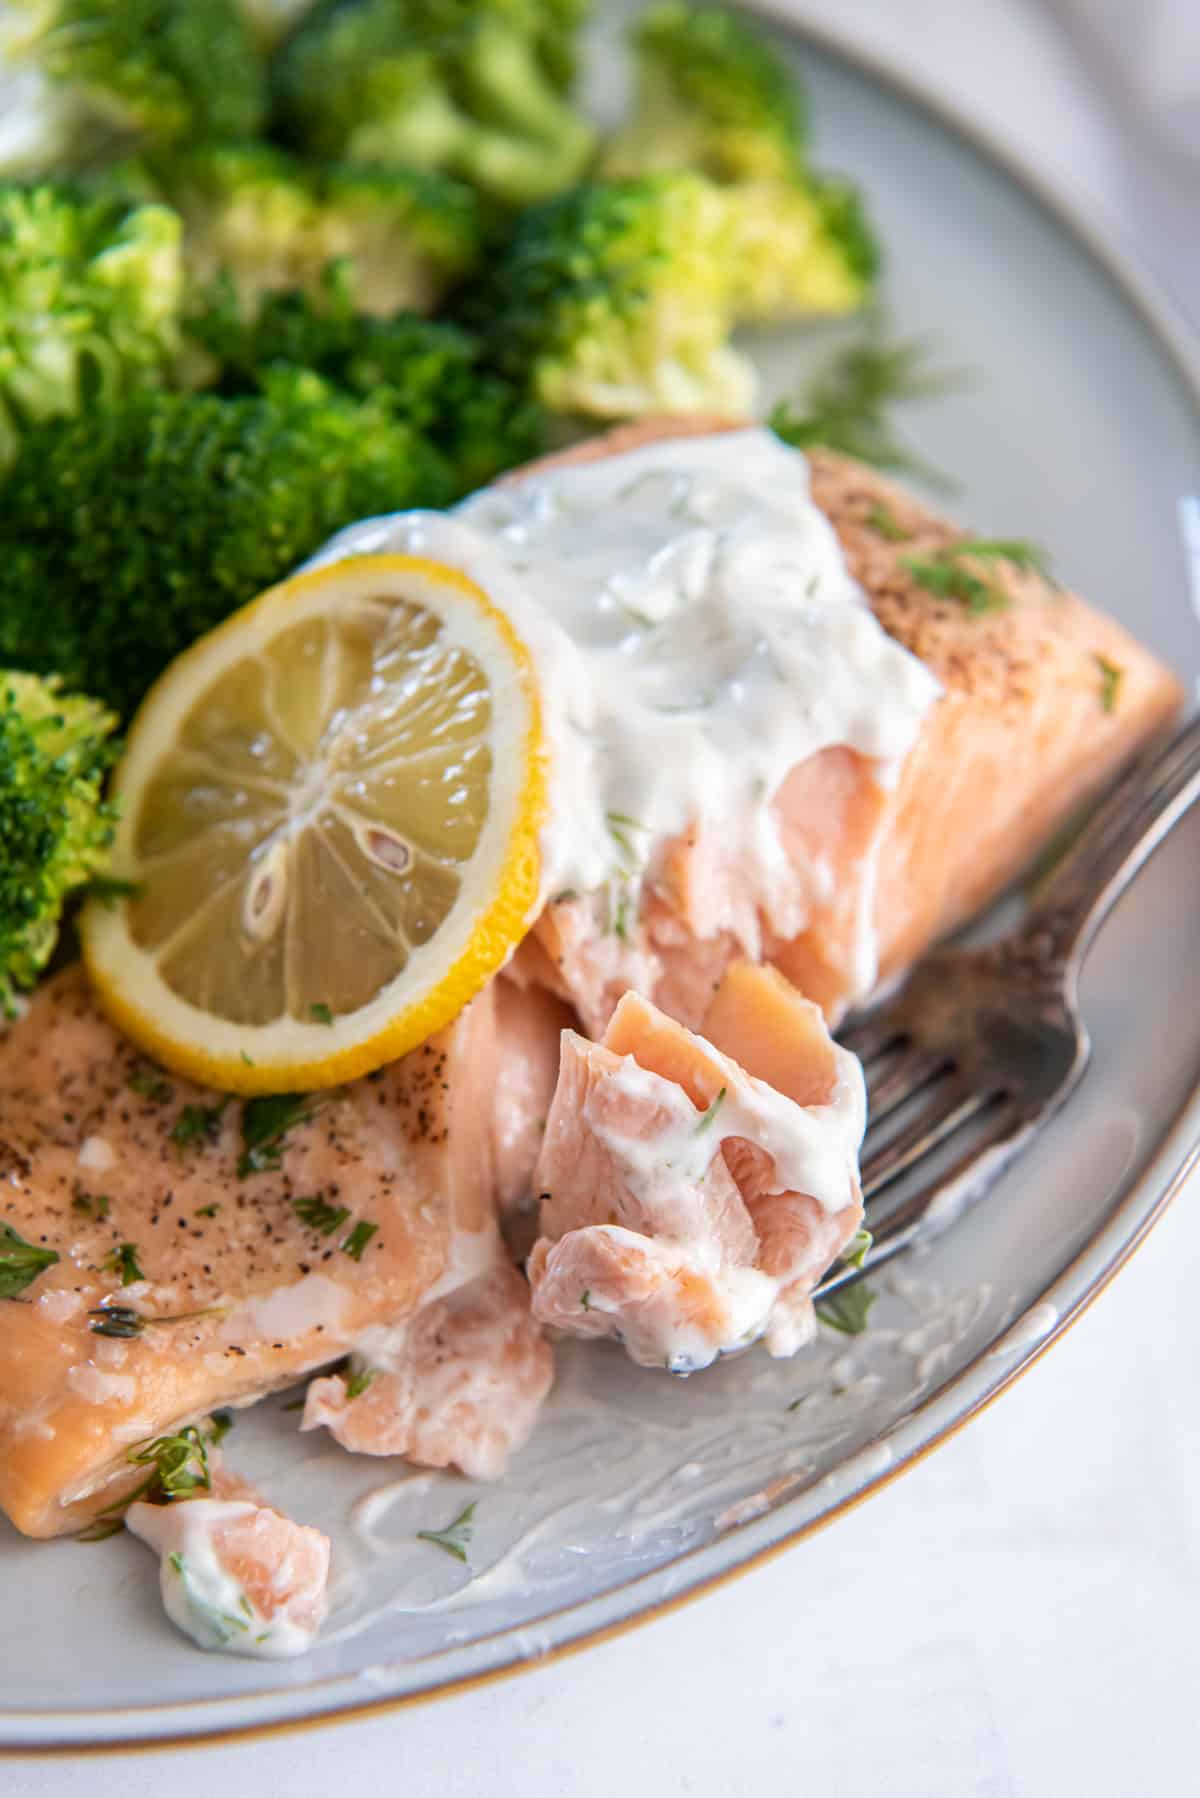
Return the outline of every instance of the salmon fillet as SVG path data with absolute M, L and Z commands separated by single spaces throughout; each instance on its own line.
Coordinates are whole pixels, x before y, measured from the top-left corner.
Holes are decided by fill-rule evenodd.
M 350 1349 L 373 1324 L 395 1324 L 425 1301 L 490 1269 L 499 1254 L 491 1139 L 487 1126 L 495 1080 L 494 990 L 484 992 L 446 1032 L 382 1073 L 312 1099 L 258 1172 L 241 1169 L 243 1106 L 198 1089 L 149 1067 L 101 1015 L 75 966 L 42 985 L 24 1017 L 0 1037 L 0 1216 L 25 1239 L 60 1256 L 20 1297 L 0 1303 L 0 1505 L 27 1535 L 50 1536 L 76 1530 L 141 1476 L 125 1459 L 129 1447 L 224 1406 L 242 1404 L 295 1381 Z M 209 1120 L 183 1147 L 172 1138 L 184 1118 Z
M 585 895 L 550 904 L 515 959 L 514 976 L 549 988 L 575 1005 L 590 1036 L 600 1036 L 624 990 L 634 987 L 695 1028 L 725 967 L 743 954 L 771 961 L 834 1018 L 877 983 L 902 970 L 1015 879 L 1051 834 L 1169 720 L 1184 698 L 1176 677 L 1114 621 L 1092 610 L 1081 599 L 1001 560 L 981 571 L 1002 591 L 1007 606 L 975 616 L 960 602 L 927 592 L 905 565 L 905 558 L 926 559 L 963 535 L 895 485 L 864 466 L 826 451 L 808 454 L 812 497 L 834 527 L 850 567 L 882 629 L 929 668 L 943 687 L 893 788 L 881 784 L 871 761 L 846 747 L 825 749 L 795 767 L 775 796 L 774 812 L 793 877 L 787 916 L 770 911 L 742 868 L 730 865 L 715 834 L 692 831 L 662 846 L 652 861 L 638 916 L 617 939 L 607 927 L 603 904 Z M 663 418 L 617 428 L 507 478 L 628 451 L 651 441 L 730 428 L 727 420 Z M 876 954 L 865 967 L 861 953 L 863 921 L 873 922 Z M 1105 667 L 1121 671 L 1116 704 L 1105 707 Z M 872 526 L 883 510 L 890 534 Z
M 502 1255 L 490 1273 L 419 1309 L 404 1325 L 372 1332 L 360 1345 L 366 1388 L 354 1395 L 346 1380 L 336 1375 L 315 1380 L 309 1385 L 301 1428 L 307 1430 L 323 1426 L 348 1450 L 375 1455 L 402 1455 L 423 1466 L 454 1466 L 469 1477 L 494 1480 L 504 1473 L 509 1457 L 528 1440 L 553 1381 L 553 1354 L 532 1317 L 528 1282 Z
M 601 1044 L 564 1031 L 560 1075 L 535 1176 L 541 1199 L 541 1232 L 528 1262 L 535 1318 L 580 1337 L 617 1337 L 634 1361 L 688 1373 L 761 1337 L 774 1355 L 792 1355 L 816 1329 L 810 1293 L 855 1234 L 863 1217 L 856 1159 L 866 1114 L 859 1064 L 830 1039 L 820 1011 L 772 969 L 736 963 L 725 975 L 697 1036 L 632 992 L 621 998 Z

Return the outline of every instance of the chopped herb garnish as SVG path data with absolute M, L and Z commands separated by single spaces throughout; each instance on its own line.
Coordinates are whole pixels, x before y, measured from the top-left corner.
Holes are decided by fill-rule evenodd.
M 88 897 L 96 899 L 107 908 L 111 909 L 122 899 L 140 897 L 144 890 L 142 883 L 109 876 L 96 876 L 88 884 L 86 891 Z
M 348 1372 L 344 1377 L 347 1398 L 353 1400 L 366 1391 L 375 1377 L 376 1372 L 374 1368 L 367 1367 Z
M 246 1619 L 217 1609 L 200 1596 L 192 1583 L 183 1554 L 173 1550 L 168 1556 L 168 1564 L 179 1578 L 186 1589 L 188 1603 L 193 1613 L 207 1623 L 220 1647 L 227 1647 L 237 1633 L 247 1633 L 250 1624 Z M 247 1616 L 253 1618 L 253 1611 L 247 1607 Z
M 243 1150 L 237 1165 L 238 1177 L 244 1178 L 253 1173 L 279 1168 L 281 1161 L 283 1140 L 288 1130 L 308 1117 L 309 1095 L 301 1093 L 282 1093 L 249 1099 L 243 1104 L 242 1121 Z
M 220 1444 L 233 1427 L 234 1423 L 234 1417 L 231 1411 L 223 1409 L 213 1412 L 209 1418 L 208 1443 L 214 1447 Z
M 1052 579 L 1046 554 L 1038 546 L 1024 541 L 963 538 L 925 557 L 905 556 L 900 559 L 918 584 L 937 597 L 951 599 L 963 605 L 970 616 L 1007 609 L 1011 601 L 1002 588 L 964 565 L 965 558 L 981 561 L 1005 561 L 1024 572 L 1034 572 L 1047 581 Z
M 112 1251 L 104 1263 L 105 1270 L 120 1275 L 120 1284 L 124 1286 L 144 1280 L 144 1275 L 137 1260 L 136 1245 L 130 1242 L 123 1242 Z
M 222 1313 L 225 1307 L 218 1306 L 210 1307 L 191 1313 L 157 1316 L 145 1316 L 130 1307 L 105 1303 L 89 1311 L 89 1328 L 93 1334 L 123 1340 L 138 1337 L 149 1327 L 166 1326 L 193 1321 Z
M 253 1060 L 246 1051 L 242 1050 L 240 1053 L 240 1058 L 244 1065 L 251 1067 L 256 1066 Z
M 612 926 L 614 934 L 623 942 L 628 940 L 628 919 L 630 907 L 630 900 L 628 891 L 623 888 L 613 909 L 613 921 Z
M 131 1465 L 151 1468 L 146 1478 L 112 1504 L 98 1512 L 81 1539 L 88 1542 L 105 1539 L 119 1529 L 129 1506 L 138 1501 L 156 1504 L 168 1504 L 193 1497 L 198 1492 L 211 1490 L 211 1477 L 205 1436 L 198 1427 L 190 1424 L 175 1434 L 134 1445 L 126 1455 Z M 214 1432 L 206 1439 L 213 1444 L 221 1438 Z
M 205 1206 L 197 1209 L 195 1216 L 199 1218 L 212 1218 L 216 1216 L 220 1208 L 219 1202 L 213 1202 Z
M 334 1023 L 334 1017 L 330 1006 L 323 1002 L 318 1002 L 311 1005 L 310 1012 L 314 1021 L 328 1027 L 332 1027 Z
M 153 1467 L 154 1497 L 151 1502 L 169 1503 L 212 1487 L 205 1437 L 198 1427 L 191 1424 L 172 1436 L 165 1436 L 136 1446 L 128 1452 L 127 1459 L 134 1465 Z
M 629 836 L 630 831 L 648 832 L 649 827 L 623 813 L 609 811 L 605 814 L 609 831 L 625 859 L 628 863 L 637 863 L 639 857 Z
M 727 1096 L 727 1089 L 722 1087 L 712 1102 L 704 1112 L 695 1126 L 693 1134 L 698 1135 L 707 1131 L 714 1121 Z
M 424 1530 L 417 1532 L 417 1538 L 433 1543 L 466 1565 L 468 1559 L 466 1549 L 473 1537 L 473 1520 L 477 1503 L 471 1502 L 444 1530 Z
M 932 371 L 929 366 L 930 345 L 917 339 L 888 342 L 882 320 L 877 316 L 869 320 L 863 336 L 829 363 L 809 386 L 798 406 L 783 401 L 770 413 L 769 426 L 782 440 L 799 449 L 824 446 L 881 468 L 905 471 L 944 491 L 954 485 L 944 474 L 915 457 L 891 426 L 888 413 L 895 404 L 934 397 L 963 382 L 962 373 Z
M 222 1116 L 230 1100 L 226 1097 L 213 1107 L 190 1103 L 183 1107 L 170 1133 L 170 1139 L 174 1145 L 182 1149 L 202 1143 L 207 1144 L 215 1142 L 219 1133 Z
M 100 1219 L 106 1218 L 109 1214 L 111 1202 L 107 1194 L 94 1195 L 84 1191 L 78 1191 L 72 1199 L 72 1210 L 84 1215 L 93 1215 Z
M 1125 669 L 1098 654 L 1095 658 L 1101 677 L 1101 707 L 1104 712 L 1110 714 L 1116 711 Z
M 860 1280 L 816 1301 L 815 1310 L 822 1322 L 844 1334 L 861 1335 L 868 1327 L 868 1318 L 876 1296 L 865 1280 Z
M 873 1241 L 872 1232 L 861 1225 L 843 1251 L 840 1259 L 842 1265 L 856 1269 L 862 1268 Z
M 157 1103 L 162 1103 L 170 1100 L 174 1090 L 170 1082 L 155 1069 L 148 1066 L 136 1067 L 129 1075 L 127 1082 L 130 1090 Z
M 907 541 L 911 539 L 912 533 L 900 525 L 891 509 L 882 502 L 876 502 L 870 508 L 866 516 L 866 524 L 879 535 L 892 542 Z
M 580 1302 L 581 1308 L 586 1311 L 591 1309 L 590 1300 L 590 1289 L 585 1289 L 581 1295 Z
M 130 1339 L 140 1335 L 150 1320 L 145 1318 L 130 1307 L 105 1305 L 89 1311 L 91 1333 L 120 1340 Z
M 60 1260 L 56 1251 L 28 1243 L 8 1224 L 0 1222 L 0 1298 L 12 1298 L 18 1295 L 46 1269 Z
M 320 1193 L 311 1196 L 294 1199 L 292 1203 L 297 1216 L 309 1227 L 323 1235 L 330 1235 L 350 1218 L 350 1210 L 344 1206 L 330 1206 Z
M 372 1237 L 377 1233 L 378 1225 L 360 1220 L 340 1245 L 341 1249 L 357 1261 L 361 1261 L 363 1253 Z

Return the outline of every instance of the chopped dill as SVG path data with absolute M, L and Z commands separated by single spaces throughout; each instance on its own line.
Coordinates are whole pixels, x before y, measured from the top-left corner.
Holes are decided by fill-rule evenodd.
M 694 1128 L 693 1134 L 698 1135 L 707 1131 L 715 1120 L 727 1096 L 727 1089 L 722 1087 L 712 1102 L 704 1112 Z
M 1108 714 L 1114 713 L 1118 706 L 1121 687 L 1125 672 L 1123 667 L 1100 655 L 1096 655 L 1095 660 L 1101 676 L 1100 697 L 1102 710 Z
M 442 1530 L 421 1530 L 416 1533 L 418 1539 L 432 1543 L 465 1564 L 468 1560 L 466 1549 L 473 1537 L 473 1521 L 477 1503 L 473 1502 L 466 1506 L 452 1522 Z
M 331 1234 L 347 1221 L 351 1215 L 348 1206 L 331 1206 L 319 1192 L 312 1196 L 293 1199 L 292 1204 L 297 1216 L 309 1227 L 323 1235 Z
M 357 1261 L 361 1261 L 363 1253 L 372 1238 L 378 1232 L 378 1225 L 365 1221 L 359 1221 L 340 1245 L 343 1251 Z
M 60 1261 L 56 1251 L 26 1242 L 10 1225 L 0 1222 L 0 1298 L 14 1298 L 35 1280 L 41 1272 Z

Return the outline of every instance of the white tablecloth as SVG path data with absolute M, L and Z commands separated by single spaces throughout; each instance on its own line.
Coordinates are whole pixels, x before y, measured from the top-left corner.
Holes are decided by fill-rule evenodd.
M 95 1798 L 96 1791 L 170 1791 L 172 1798 L 305 1798 L 362 1792 L 381 1798 L 663 1798 L 771 1793 L 826 1798 L 1163 1798 L 1199 1791 L 1200 1540 L 1200 1184 L 1194 1182 L 1130 1267 L 1031 1375 L 951 1443 L 821 1536 L 704 1600 L 614 1642 L 491 1688 L 378 1720 L 254 1744 L 140 1760 L 0 1764 L 0 1791 L 15 1798 Z M 1118 82 L 1106 87 L 1101 63 L 1032 0 L 799 0 L 796 8 L 884 52 L 917 79 L 949 93 L 1125 234 L 1200 318 L 1200 164 L 1156 146 L 1146 120 L 1117 117 Z

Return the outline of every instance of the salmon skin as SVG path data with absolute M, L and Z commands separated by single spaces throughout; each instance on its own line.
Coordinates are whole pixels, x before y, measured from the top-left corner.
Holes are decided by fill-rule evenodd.
M 488 988 L 445 1033 L 382 1073 L 289 1107 L 290 1125 L 246 1166 L 244 1107 L 149 1067 L 101 1015 L 77 966 L 43 984 L 23 1017 L 0 1037 L 0 1215 L 24 1239 L 59 1255 L 23 1294 L 0 1304 L 0 1504 L 19 1528 L 34 1537 L 73 1532 L 141 1477 L 127 1462 L 128 1448 L 222 1407 L 244 1403 L 292 1383 L 351 1349 L 369 1327 L 406 1318 L 431 1293 L 450 1291 L 493 1267 L 502 1253 L 494 1211 L 494 1156 L 487 1124 L 495 1081 L 494 991 Z
M 1008 887 L 1056 830 L 1171 718 L 1184 698 L 1176 677 L 1114 621 L 1090 609 L 1081 599 L 999 558 L 980 565 L 994 603 L 983 612 L 927 590 L 910 568 L 962 540 L 963 534 L 871 469 L 826 451 L 808 453 L 811 496 L 833 526 L 849 566 L 881 628 L 928 667 L 942 688 L 895 783 L 887 784 L 871 760 L 846 747 L 827 748 L 794 767 L 772 801 L 779 833 L 792 872 L 791 917 L 778 917 L 741 867 L 731 866 L 715 834 L 692 830 L 660 846 L 652 859 L 637 918 L 613 935 L 602 896 L 574 896 L 549 905 L 515 957 L 514 977 L 549 988 L 576 1007 L 590 1036 L 600 1037 L 622 994 L 632 986 L 690 1027 L 698 1027 L 713 988 L 731 962 L 747 954 L 777 966 L 834 1020 Z M 663 419 L 617 428 L 507 478 L 637 449 L 648 442 L 736 427 L 721 419 Z
M 832 1042 L 819 1009 L 770 968 L 735 963 L 722 980 L 698 1036 L 634 993 L 621 999 L 601 1044 L 564 1031 L 560 1076 L 534 1178 L 540 1190 L 542 1232 L 528 1261 L 535 1318 L 576 1336 L 617 1338 L 634 1361 L 687 1374 L 762 1337 L 771 1353 L 790 1356 L 815 1332 L 811 1290 L 862 1225 L 857 1153 L 866 1116 L 862 1077 L 856 1060 Z

